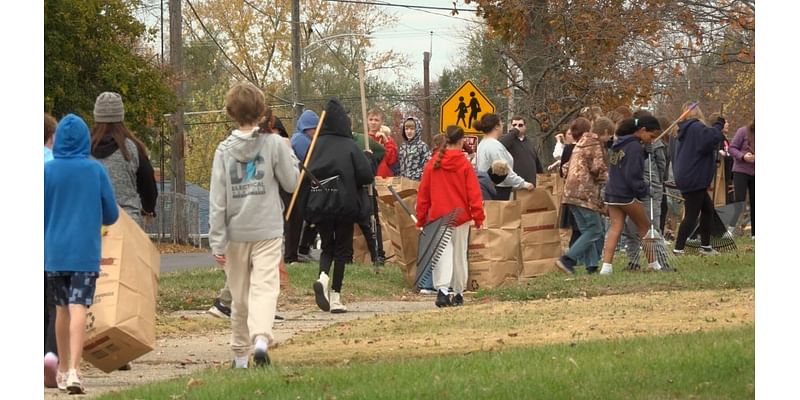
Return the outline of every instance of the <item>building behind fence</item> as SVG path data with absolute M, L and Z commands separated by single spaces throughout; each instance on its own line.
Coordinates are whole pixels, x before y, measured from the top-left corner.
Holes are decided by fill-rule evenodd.
M 196 185 L 190 183 L 186 184 L 186 194 L 173 193 L 170 181 L 166 181 L 159 185 L 159 194 L 156 207 L 156 217 L 151 223 L 145 224 L 144 230 L 154 239 L 163 242 L 171 242 L 175 243 L 180 242 L 181 232 L 186 232 L 186 238 L 190 244 L 199 247 L 207 243 L 208 231 L 208 191 Z

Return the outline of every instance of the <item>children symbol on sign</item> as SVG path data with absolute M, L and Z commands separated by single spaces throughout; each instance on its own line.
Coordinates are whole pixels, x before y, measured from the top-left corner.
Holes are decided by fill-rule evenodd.
M 456 110 L 454 110 L 458 112 L 457 121 L 457 125 L 459 120 L 460 121 L 462 122 L 462 126 L 466 126 L 465 115 L 466 117 L 467 110 L 467 106 L 465 102 L 464 104 L 464 97 L 460 95 L 459 99 L 459 103 Z
M 468 125 L 468 128 L 471 128 L 471 124 L 473 120 L 478 120 L 478 114 L 481 110 L 479 101 L 475 96 L 475 92 L 470 92 L 471 99 L 469 103 L 470 113 Z

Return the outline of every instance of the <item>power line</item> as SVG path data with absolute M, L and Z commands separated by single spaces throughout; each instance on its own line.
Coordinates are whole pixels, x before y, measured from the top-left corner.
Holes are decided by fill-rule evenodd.
M 454 7 L 452 8 L 443 7 L 423 6 L 397 4 L 385 2 L 358 1 L 355 0 L 325 0 L 331 2 L 337 2 L 358 4 L 371 5 L 376 5 L 398 7 L 409 8 L 426 9 L 437 10 L 452 11 L 456 11 L 477 12 L 477 9 L 462 9 Z
M 447 8 L 424 6 L 407 5 L 384 2 L 373 2 L 349 0 L 325 0 L 329 2 L 336 2 L 357 4 L 366 5 L 375 5 L 382 6 L 399 7 L 443 17 L 451 18 L 473 23 L 480 23 L 482 22 L 459 17 L 457 16 L 437 13 L 427 10 L 430 9 L 437 9 L 451 11 L 462 11 L 477 12 L 477 9 L 467 9 Z

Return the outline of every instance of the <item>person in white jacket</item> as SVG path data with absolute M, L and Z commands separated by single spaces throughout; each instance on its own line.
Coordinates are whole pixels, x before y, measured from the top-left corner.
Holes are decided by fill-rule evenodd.
M 533 190 L 535 186 L 531 183 L 526 181 L 513 171 L 513 158 L 504 145 L 498 139 L 501 135 L 503 131 L 503 125 L 498 116 L 492 113 L 486 113 L 481 116 L 480 120 L 473 123 L 474 127 L 484 133 L 484 136 L 478 145 L 476 161 L 477 169 L 483 171 L 489 170 L 494 160 L 504 160 L 508 163 L 509 169 L 506 179 L 501 183 L 496 186 L 497 196 L 498 200 L 509 200 L 511 191 L 522 189 Z
M 279 193 L 279 185 L 286 192 L 294 191 L 299 175 L 298 160 L 288 142 L 278 135 L 259 132 L 258 124 L 267 109 L 262 91 L 250 83 L 239 83 L 231 88 L 225 98 L 225 105 L 228 115 L 238 123 L 238 128 L 219 144 L 214 156 L 210 186 L 210 221 L 209 240 L 212 253 L 218 263 L 224 266 L 232 299 L 231 309 L 232 347 L 235 368 L 247 368 L 250 351 L 254 346 L 253 359 L 256 366 L 270 365 L 267 349 L 270 342 L 274 340 L 272 329 L 279 292 L 279 268 L 282 260 L 284 231 L 283 208 Z

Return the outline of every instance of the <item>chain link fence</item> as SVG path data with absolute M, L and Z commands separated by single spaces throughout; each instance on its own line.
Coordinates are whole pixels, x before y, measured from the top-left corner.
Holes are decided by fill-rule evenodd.
M 202 233 L 200 221 L 200 209 L 198 199 L 179 193 L 168 192 L 159 194 L 156 207 L 156 218 L 151 222 L 145 224 L 144 230 L 151 238 L 162 242 L 183 243 L 190 243 L 195 246 L 200 247 L 207 235 Z

